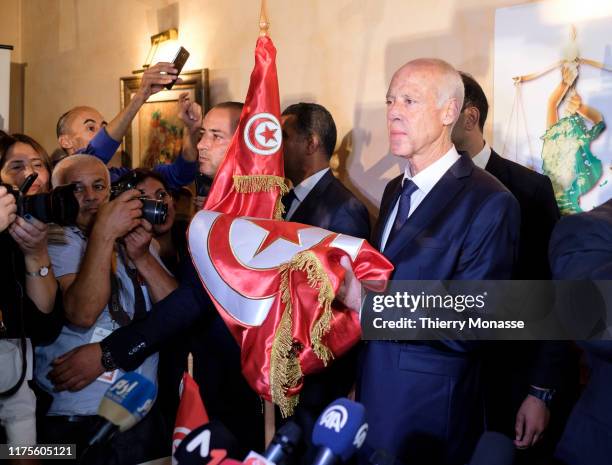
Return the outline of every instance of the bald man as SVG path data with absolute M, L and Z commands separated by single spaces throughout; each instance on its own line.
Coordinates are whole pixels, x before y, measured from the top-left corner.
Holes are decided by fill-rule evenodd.
M 166 84 L 180 80 L 177 76 L 177 71 L 172 64 L 161 62 L 147 69 L 142 76 L 139 87 L 125 107 L 108 123 L 99 111 L 89 106 L 77 106 L 67 111 L 58 119 L 56 130 L 59 145 L 67 155 L 82 153 L 94 155 L 107 165 L 119 147 L 121 141 L 137 113 L 150 96 L 164 89 Z M 186 126 L 183 135 L 181 155 L 171 164 L 158 164 L 154 168 L 165 180 L 170 189 L 177 189 L 192 182 L 197 172 L 197 145 L 202 118 L 200 105 L 190 100 L 187 92 L 179 95 L 178 106 L 178 116 Z M 126 167 L 109 167 L 112 182 L 130 170 Z
M 418 59 L 405 64 L 393 76 L 386 96 L 388 133 L 391 153 L 406 160 L 405 172 L 387 184 L 382 200 L 379 219 L 374 231 L 374 243 L 395 266 L 392 280 L 464 280 L 507 279 L 511 277 L 518 242 L 520 215 L 517 201 L 495 178 L 476 166 L 469 158 L 460 156 L 451 141 L 451 132 L 460 114 L 464 96 L 463 83 L 457 71 L 446 62 L 435 59 Z M 363 455 L 383 448 L 404 463 L 459 465 L 467 462 L 483 428 L 479 382 L 479 365 L 475 350 L 479 343 L 454 340 L 434 341 L 372 341 L 364 347 L 358 396 L 368 412 L 369 428 Z

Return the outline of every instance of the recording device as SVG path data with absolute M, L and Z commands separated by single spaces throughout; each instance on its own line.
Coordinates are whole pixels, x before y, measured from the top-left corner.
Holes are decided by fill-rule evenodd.
M 340 398 L 330 404 L 317 420 L 313 430 L 312 439 L 313 445 L 318 447 L 318 453 L 312 465 L 332 465 L 345 462 L 352 457 L 363 444 L 367 435 L 368 426 L 365 420 L 365 409 L 363 405 L 345 398 Z
M 74 193 L 74 184 L 58 186 L 48 193 L 43 193 L 31 195 L 25 195 L 39 175 L 33 172 L 18 189 L 8 184 L 0 183 L 11 194 L 15 197 L 17 208 L 17 215 L 22 217 L 27 214 L 29 214 L 43 223 L 55 223 L 64 226 L 75 224 L 79 209 L 79 205 Z
M 177 71 L 177 78 L 185 64 L 190 54 L 185 48 L 181 46 L 173 60 L 172 63 Z M 165 85 L 166 89 L 171 90 L 176 80 L 175 80 Z
M 301 440 L 302 432 L 301 428 L 294 421 L 289 421 L 277 430 L 269 445 L 264 453 L 264 458 L 278 465 L 284 465 L 288 464 Z
M 221 422 L 214 420 L 191 431 L 179 444 L 174 454 L 174 459 L 178 465 L 203 465 L 214 462 L 216 465 L 222 460 L 236 455 L 240 453 L 240 447 L 234 437 Z
M 168 206 L 162 201 L 149 199 L 143 196 L 139 197 L 139 199 L 143 204 L 142 211 L 142 217 L 150 223 L 153 224 L 164 224 L 167 218 Z M 112 184 L 111 189 L 111 201 L 124 192 L 131 189 L 136 189 L 137 182 L 138 178 L 136 173 L 133 172 L 124 176 L 118 181 Z
M 512 440 L 502 434 L 497 432 L 490 431 L 484 433 L 479 440 L 468 465 L 512 465 L 514 461 L 515 448 Z
M 202 173 L 197 173 L 195 180 L 195 184 L 196 196 L 200 196 L 204 197 L 208 196 L 213 180 L 212 178 Z
M 107 442 L 118 432 L 123 432 L 129 429 L 144 418 L 154 404 L 157 393 L 155 384 L 143 376 L 135 372 L 127 372 L 106 391 L 98 409 L 98 415 L 102 418 L 101 425 L 97 430 L 95 434 L 89 441 L 80 459 L 80 463 L 86 463 L 85 458 L 94 446 Z

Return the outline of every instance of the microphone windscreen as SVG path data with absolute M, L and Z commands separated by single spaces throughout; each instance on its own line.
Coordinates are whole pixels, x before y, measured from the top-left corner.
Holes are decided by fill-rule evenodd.
M 314 427 L 312 438 L 313 445 L 330 449 L 336 456 L 340 457 L 342 461 L 347 461 L 362 445 L 367 434 L 367 424 L 365 421 L 365 409 L 363 405 L 345 398 L 340 398 L 330 404 L 317 420 Z
M 491 431 L 483 433 L 475 449 L 471 459 L 468 465 L 513 465 L 515 450 L 513 441 L 509 438 L 501 433 Z
M 115 382 L 105 393 L 98 410 L 99 415 L 119 427 L 120 431 L 124 431 L 132 427 L 143 418 L 149 411 L 154 403 L 156 397 L 157 391 L 155 384 L 143 376 L 135 372 L 128 372 Z
M 236 439 L 228 429 L 219 421 L 214 420 L 191 431 L 179 444 L 174 454 L 174 458 L 179 465 L 203 465 L 213 462 L 218 463 L 221 459 L 225 459 L 240 454 L 241 449 Z

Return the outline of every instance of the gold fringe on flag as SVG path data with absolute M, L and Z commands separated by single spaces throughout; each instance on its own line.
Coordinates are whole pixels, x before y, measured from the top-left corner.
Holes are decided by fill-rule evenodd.
M 269 192 L 278 187 L 280 191 L 277 200 L 276 198 L 275 208 L 273 214 L 275 220 L 281 220 L 283 216 L 284 210 L 281 200 L 282 196 L 289 192 L 289 188 L 286 183 L 284 178 L 272 175 L 235 175 L 233 177 L 234 189 L 239 193 L 247 194 L 259 192 Z
M 309 251 L 304 251 L 295 255 L 291 260 L 280 267 L 281 279 L 280 288 L 281 300 L 285 307 L 272 347 L 270 374 L 271 396 L 274 403 L 278 405 L 283 417 L 291 416 L 299 401 L 299 395 L 287 397 L 286 393 L 287 389 L 295 387 L 301 379 L 302 375 L 298 354 L 294 351 L 292 336 L 292 316 L 291 293 L 289 283 L 290 272 L 299 271 L 306 272 L 308 283 L 312 288 L 319 287 L 318 304 L 324 311 L 311 332 L 311 340 L 315 354 L 326 364 L 333 355 L 329 349 L 323 344 L 322 339 L 330 328 L 332 315 L 331 304 L 335 296 L 329 279 L 316 255 Z

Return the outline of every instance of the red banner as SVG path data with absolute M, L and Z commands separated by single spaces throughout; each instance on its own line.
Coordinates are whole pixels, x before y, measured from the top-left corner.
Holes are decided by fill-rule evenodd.
M 180 442 L 193 430 L 209 421 L 207 413 L 200 395 L 199 386 L 187 372 L 185 371 L 181 385 L 181 395 L 172 438 L 172 451 L 173 455 Z
M 229 146 L 225 157 L 216 175 L 204 208 L 238 216 L 250 216 L 264 218 L 281 218 L 282 212 L 280 198 L 287 189 L 284 179 L 284 172 L 282 150 L 282 131 L 280 121 L 280 109 L 278 83 L 275 62 L 276 50 L 270 38 L 264 35 L 258 39 L 255 52 L 255 66 L 251 76 L 250 84 L 238 128 Z

